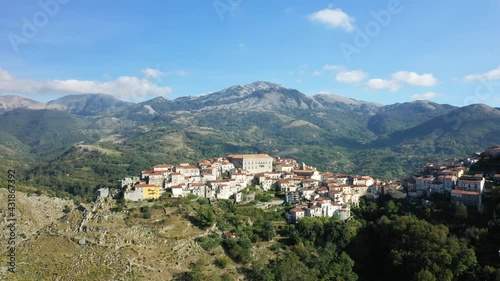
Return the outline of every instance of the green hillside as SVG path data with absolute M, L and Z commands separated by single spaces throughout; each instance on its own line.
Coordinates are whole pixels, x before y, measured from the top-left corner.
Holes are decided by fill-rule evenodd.
M 216 93 L 170 100 L 160 97 L 139 104 L 123 103 L 109 96 L 95 95 L 69 96 L 50 103 L 64 108 L 45 110 L 16 109 L 15 104 L 8 103 L 13 108 L 0 116 L 0 149 L 3 159 L 11 159 L 20 167 L 25 166 L 28 171 L 26 177 L 38 184 L 84 197 L 99 185 L 113 185 L 116 178 L 137 173 L 158 163 L 194 162 L 200 159 L 226 155 L 232 153 L 265 153 L 293 158 L 317 167 L 321 170 L 343 173 L 365 174 L 383 178 L 397 178 L 412 173 L 425 162 L 452 157 L 465 157 L 488 146 L 500 143 L 500 110 L 483 105 L 473 105 L 460 108 L 423 101 L 384 106 L 327 94 L 308 96 L 298 91 L 267 82 L 256 82 L 251 84 L 234 86 Z M 68 170 L 75 174 L 74 178 L 86 183 L 83 194 L 64 186 Z M 86 146 L 99 148 L 85 153 L 76 150 Z M 112 168 L 113 172 L 101 172 L 100 164 Z M 106 155 L 105 150 L 115 152 Z

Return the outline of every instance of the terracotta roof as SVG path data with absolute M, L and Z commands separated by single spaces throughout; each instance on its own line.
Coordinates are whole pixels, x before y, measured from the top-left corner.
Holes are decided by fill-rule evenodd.
M 315 170 L 294 170 L 294 173 L 309 174 L 309 173 L 311 174 L 315 172 Z
M 149 171 L 151 172 L 143 173 L 145 175 L 164 175 L 164 174 L 169 172 L 166 171 Z
M 460 179 L 460 182 L 464 182 L 479 183 L 483 181 L 481 180 L 466 180 Z
M 155 165 L 154 168 L 169 168 L 173 167 L 173 165 L 167 164 L 157 164 L 159 165 Z
M 178 166 L 177 165 L 176 170 L 181 169 L 198 169 L 198 167 L 193 165 L 188 165 L 184 166 Z
M 264 158 L 273 158 L 266 154 L 231 154 L 227 156 L 227 158 L 231 158 L 246 159 Z
M 479 194 L 479 192 L 470 191 L 458 190 L 452 190 L 451 193 L 452 194 L 470 195 L 473 195 L 478 196 Z

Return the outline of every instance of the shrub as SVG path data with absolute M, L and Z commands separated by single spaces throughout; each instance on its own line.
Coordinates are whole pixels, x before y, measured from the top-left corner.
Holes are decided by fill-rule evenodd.
M 214 234 L 213 234 L 206 237 L 200 237 L 195 240 L 204 250 L 209 251 L 219 246 L 222 240 L 218 235 Z
M 67 214 L 71 212 L 71 208 L 67 205 L 65 205 L 63 211 L 66 215 Z
M 216 266 L 222 269 L 224 269 L 228 267 L 230 265 L 231 261 L 229 258 L 225 257 L 219 257 L 221 258 L 217 258 L 214 263 L 215 263 Z

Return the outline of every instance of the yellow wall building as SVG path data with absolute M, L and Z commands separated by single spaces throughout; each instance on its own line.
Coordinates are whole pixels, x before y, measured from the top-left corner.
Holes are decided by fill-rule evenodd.
M 156 199 L 160 197 L 160 187 L 155 185 L 147 184 L 137 184 L 138 185 L 135 185 L 136 190 L 137 190 L 142 194 L 142 198 L 145 200 L 152 199 Z

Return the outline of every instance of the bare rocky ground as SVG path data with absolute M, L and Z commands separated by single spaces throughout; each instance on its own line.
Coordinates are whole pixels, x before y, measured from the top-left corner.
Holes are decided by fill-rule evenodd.
M 113 212 L 114 201 L 110 199 L 87 205 L 76 206 L 73 201 L 34 195 L 29 196 L 20 192 L 16 193 L 17 241 L 16 256 L 17 268 L 15 273 L 7 272 L 7 209 L 7 189 L 0 189 L 0 280 L 172 280 L 177 274 L 187 271 L 190 263 L 201 259 L 207 261 L 207 275 L 221 276 L 225 271 L 239 276 L 234 265 L 223 270 L 213 266 L 212 260 L 224 254 L 221 249 L 213 254 L 206 253 L 193 239 L 209 232 L 200 230 L 175 213 L 175 208 L 155 210 L 151 219 L 136 218 L 131 219 L 127 212 Z M 137 208 L 147 203 L 134 203 L 131 207 Z M 63 212 L 65 205 L 72 210 L 67 214 Z

